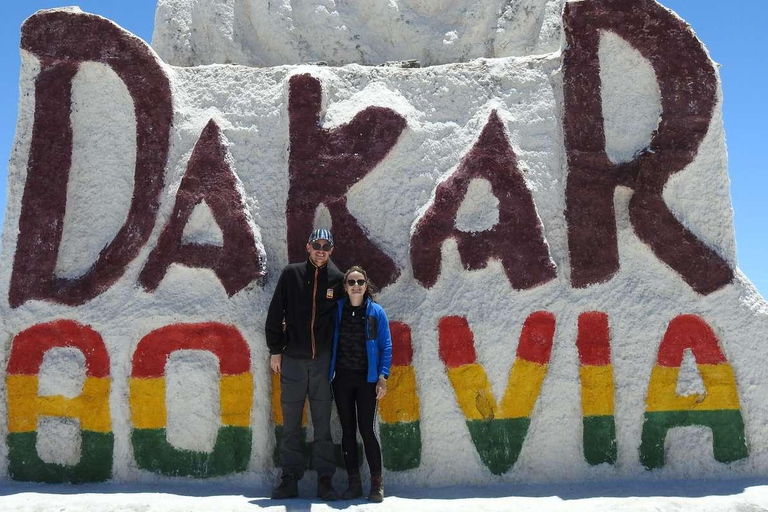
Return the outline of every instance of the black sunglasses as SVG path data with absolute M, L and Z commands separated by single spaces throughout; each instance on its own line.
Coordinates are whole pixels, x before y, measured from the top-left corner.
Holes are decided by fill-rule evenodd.
M 320 242 L 312 242 L 311 247 L 315 250 L 322 250 L 327 252 L 331 250 L 333 246 L 333 245 L 329 243 L 323 244 L 318 243 Z
M 356 284 L 359 286 L 363 286 L 367 283 L 365 279 L 360 279 L 356 280 L 352 279 L 348 279 L 347 281 L 347 285 L 349 286 L 353 286 Z

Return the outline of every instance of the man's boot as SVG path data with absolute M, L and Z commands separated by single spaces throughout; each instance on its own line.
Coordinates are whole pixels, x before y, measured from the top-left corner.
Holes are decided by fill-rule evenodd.
M 376 503 L 382 503 L 384 495 L 383 483 L 383 479 L 381 473 L 375 474 L 371 473 L 371 488 L 370 493 L 367 500 Z
M 317 497 L 322 499 L 324 501 L 334 501 L 340 499 L 337 493 L 334 489 L 332 485 L 332 476 L 318 476 L 317 487 Z
M 272 499 L 286 499 L 298 497 L 298 480 L 295 475 L 288 473 L 283 473 L 281 476 L 281 480 L 278 486 L 273 489 L 271 496 Z
M 346 490 L 342 493 L 341 498 L 343 500 L 350 500 L 360 498 L 363 494 L 362 488 L 361 479 L 359 472 L 348 473 L 348 486 Z

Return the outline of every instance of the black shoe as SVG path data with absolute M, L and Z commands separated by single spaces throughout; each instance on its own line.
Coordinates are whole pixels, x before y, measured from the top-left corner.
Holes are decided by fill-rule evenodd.
M 322 499 L 324 501 L 335 501 L 339 499 L 339 497 L 337 493 L 334 489 L 332 485 L 332 476 L 318 476 L 317 489 L 317 497 Z
M 362 497 L 363 493 L 360 474 L 358 473 L 348 473 L 348 487 L 341 495 L 341 500 L 349 500 L 356 499 Z
M 283 473 L 281 477 L 281 481 L 279 485 L 272 490 L 271 497 L 273 499 L 289 499 L 298 497 L 298 480 L 294 475 L 287 473 Z
M 371 474 L 371 489 L 368 497 L 368 501 L 376 503 L 382 503 L 384 496 L 383 479 L 381 474 Z

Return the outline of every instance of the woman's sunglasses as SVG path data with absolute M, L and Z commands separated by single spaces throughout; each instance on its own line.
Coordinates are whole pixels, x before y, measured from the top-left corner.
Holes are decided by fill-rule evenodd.
M 348 279 L 347 281 L 347 285 L 349 286 L 353 286 L 356 284 L 359 286 L 363 286 L 367 283 L 365 279 L 360 279 L 356 280 L 352 279 Z
M 329 243 L 323 244 L 317 243 L 319 242 L 315 242 L 311 244 L 311 247 L 315 250 L 319 251 L 320 250 L 327 252 L 330 251 L 333 246 Z

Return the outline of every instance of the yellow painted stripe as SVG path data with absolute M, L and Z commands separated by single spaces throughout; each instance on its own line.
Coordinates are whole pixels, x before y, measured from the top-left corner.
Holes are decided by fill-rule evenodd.
M 83 386 L 83 390 L 80 396 L 76 400 L 81 404 L 81 415 L 80 413 L 81 429 L 89 431 L 106 433 L 111 431 L 111 420 L 109 403 L 110 377 L 95 378 L 97 377 L 87 377 Z
M 540 393 L 542 384 L 547 372 L 547 366 L 517 358 L 513 365 L 504 395 L 501 401 L 499 419 L 506 419 L 530 417 L 536 401 Z
M 36 431 L 39 416 L 50 416 L 80 419 L 81 429 L 96 432 L 111 432 L 111 420 L 109 406 L 110 379 L 106 378 L 86 377 L 80 396 L 73 398 L 68 398 L 60 395 L 50 396 L 37 396 L 38 381 L 37 376 L 23 375 L 8 375 L 6 379 L 8 394 L 8 418 L 9 432 L 16 433 Z
M 32 432 L 36 430 L 37 426 L 37 393 L 38 383 L 37 376 L 33 375 L 6 375 L 8 418 L 8 427 L 9 433 L 17 433 Z
M 448 376 L 453 388 L 460 408 L 467 420 L 474 420 L 495 419 L 497 412 L 496 401 L 484 370 L 481 365 L 474 363 L 448 369 Z
M 718 364 L 716 365 L 697 365 L 702 380 L 707 394 L 683 396 L 677 395 L 676 390 L 680 369 L 676 367 L 667 367 L 655 366 L 652 371 L 646 403 L 648 412 L 662 412 L 688 410 L 707 411 L 740 408 L 735 378 L 730 364 Z
M 585 365 L 580 367 L 581 393 L 582 416 L 612 416 L 614 413 L 614 383 L 612 365 L 595 366 Z
M 271 384 L 272 388 L 271 393 L 271 403 L 272 419 L 275 425 L 282 426 L 283 424 L 283 419 L 280 396 L 281 398 L 281 392 L 280 375 L 273 372 L 271 374 Z M 303 408 L 302 425 L 306 427 L 308 422 L 308 415 L 306 401 Z
M 283 424 L 283 419 L 280 398 L 280 375 L 273 372 L 271 372 L 271 405 L 272 419 L 275 424 L 282 426 Z
M 227 426 L 250 427 L 250 419 L 251 407 L 253 396 L 253 380 L 251 372 L 235 375 L 225 375 L 221 377 L 220 386 L 220 396 L 221 418 L 222 425 Z
M 157 378 L 131 378 L 129 383 L 130 395 L 129 401 L 130 405 L 132 427 L 139 429 L 155 429 L 166 428 L 167 422 L 167 416 L 165 398 L 165 377 L 159 377 Z
M 460 408 L 468 420 L 505 419 L 529 417 L 532 411 L 541 389 L 542 384 L 547 371 L 547 366 L 517 358 L 514 362 L 500 407 L 496 402 L 485 372 L 482 366 L 476 363 L 466 365 L 448 370 L 449 378 L 453 386 Z
M 419 401 L 416 389 L 415 369 L 411 366 L 396 366 L 391 368 L 389 378 L 387 382 L 387 393 L 379 403 L 379 415 L 383 423 L 413 422 L 419 420 Z

